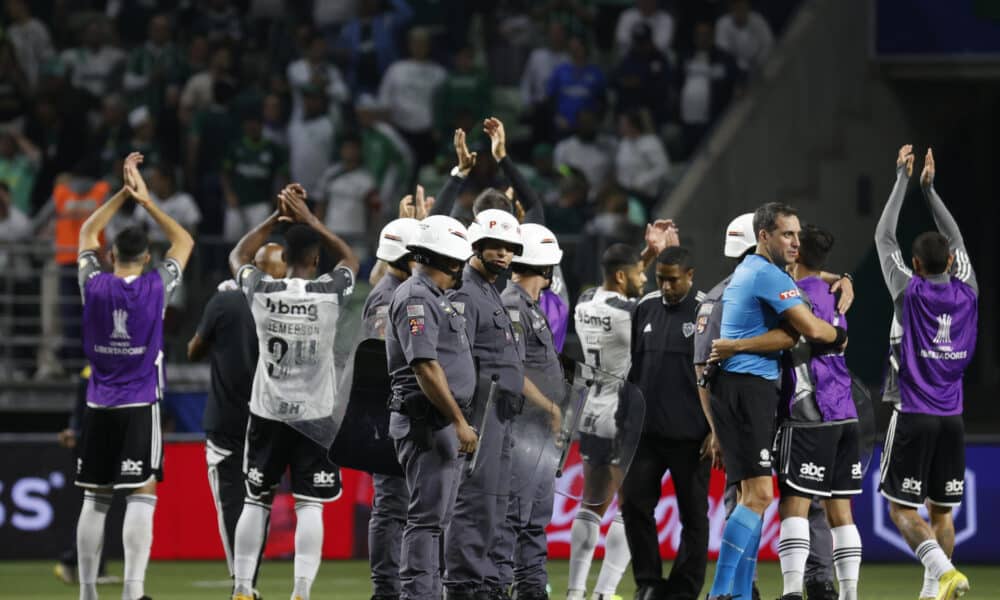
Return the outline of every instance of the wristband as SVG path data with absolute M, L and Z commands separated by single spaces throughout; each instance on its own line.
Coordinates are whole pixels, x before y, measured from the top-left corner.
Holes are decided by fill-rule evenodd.
M 468 173 L 463 173 L 459 166 L 454 166 L 450 173 L 451 176 L 460 178 L 464 179 Z
M 853 275 L 849 272 L 846 272 L 841 274 L 841 279 L 847 279 L 853 283 L 854 279 Z
M 833 326 L 836 332 L 836 336 L 834 341 L 829 346 L 835 349 L 839 349 L 847 341 L 848 337 L 847 330 L 839 326 Z

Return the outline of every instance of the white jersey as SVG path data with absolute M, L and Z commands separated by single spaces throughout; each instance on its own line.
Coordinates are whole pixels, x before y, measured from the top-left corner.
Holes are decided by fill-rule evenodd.
M 354 273 L 342 266 L 314 280 L 292 278 L 272 279 L 251 265 L 245 265 L 238 273 L 236 278 L 248 300 L 254 320 L 259 343 L 259 357 L 252 387 L 250 412 L 260 417 L 284 422 L 309 420 L 327 417 L 333 413 L 337 378 L 337 366 L 334 360 L 334 345 L 340 308 L 353 291 Z
M 596 377 L 587 404 L 587 412 L 595 411 L 617 405 L 619 381 L 625 379 L 630 368 L 631 314 L 636 302 L 619 293 L 598 288 L 594 288 L 581 295 L 575 310 L 575 325 L 583 350 L 586 364 L 607 374 Z

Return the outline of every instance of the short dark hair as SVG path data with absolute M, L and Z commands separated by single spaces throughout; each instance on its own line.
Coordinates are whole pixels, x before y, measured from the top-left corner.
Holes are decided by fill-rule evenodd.
M 130 263 L 139 261 L 148 250 L 148 237 L 144 229 L 136 226 L 132 226 L 125 229 L 118 233 L 114 240 L 113 244 L 116 254 L 117 261 L 121 262 Z
M 294 223 L 285 232 L 285 251 L 286 263 L 291 266 L 311 266 L 320 247 L 320 238 L 317 232 L 307 225 L 300 223 Z
M 753 224 L 755 238 L 762 229 L 771 234 L 777 227 L 777 219 L 781 216 L 797 216 L 797 210 L 791 206 L 778 202 L 770 202 L 762 205 L 754 211 Z
M 601 258 L 601 264 L 604 275 L 606 279 L 612 278 L 617 271 L 627 268 L 636 266 L 640 259 L 640 256 L 637 250 L 631 246 L 621 243 L 616 243 L 607 248 Z
M 918 258 L 928 275 L 937 275 L 945 272 L 951 252 L 948 240 L 944 235 L 936 231 L 930 231 L 919 234 L 912 244 L 912 253 L 914 257 Z
M 498 209 L 506 212 L 511 213 L 513 208 L 511 200 L 502 192 L 494 188 L 485 188 L 475 199 L 473 203 L 473 214 L 476 215 L 485 210 L 492 209 Z
M 665 265 L 675 265 L 686 271 L 690 270 L 693 267 L 691 258 L 691 254 L 689 250 L 681 246 L 673 246 L 667 248 L 660 253 L 657 258 L 657 263 Z
M 800 234 L 799 263 L 812 270 L 820 270 L 825 266 L 827 258 L 834 245 L 835 238 L 830 232 L 811 224 L 803 226 Z

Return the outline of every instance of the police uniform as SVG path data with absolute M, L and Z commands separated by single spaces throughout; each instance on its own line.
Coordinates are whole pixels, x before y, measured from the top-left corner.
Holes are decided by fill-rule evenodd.
M 459 461 L 457 437 L 454 426 L 433 407 L 420 388 L 411 365 L 417 361 L 436 360 L 444 371 L 456 402 L 467 415 L 475 388 L 475 372 L 465 321 L 442 290 L 424 273 L 417 271 L 397 288 L 389 308 L 386 335 L 386 353 L 392 384 L 390 434 L 395 441 L 398 459 L 404 471 L 410 497 L 402 540 L 400 569 L 401 597 L 408 599 L 440 598 L 439 557 L 442 530 L 450 515 L 463 461 Z
M 692 361 L 696 315 L 700 293 L 690 292 L 677 304 L 667 304 L 659 290 L 642 297 L 635 310 L 632 321 L 631 364 L 628 380 L 641 390 L 646 400 L 645 420 L 638 448 L 622 487 L 622 513 L 633 564 L 633 572 L 637 586 L 664 587 L 668 596 L 695 598 L 703 586 L 707 560 L 709 525 L 707 515 L 710 462 L 700 458 L 702 444 L 710 430 L 700 404 Z M 660 480 L 668 469 L 674 483 L 682 528 L 680 546 L 669 577 L 664 585 L 654 511 L 661 494 Z
M 526 465 L 515 462 L 512 477 L 512 487 L 518 492 L 512 495 L 508 508 L 500 546 L 503 557 L 500 567 L 500 584 L 505 590 L 516 582 L 517 597 L 528 598 L 545 597 L 548 580 L 546 571 L 547 541 L 545 530 L 552 515 L 554 496 L 554 472 L 536 472 L 536 464 Z M 515 333 L 515 340 L 525 356 L 524 368 L 540 375 L 540 381 L 532 381 L 549 399 L 562 392 L 563 373 L 554 337 L 540 303 L 534 299 L 517 283 L 510 282 L 501 295 Z M 526 404 L 525 411 L 537 411 L 543 409 Z
M 470 265 L 465 265 L 462 287 L 451 294 L 451 300 L 465 317 L 473 355 L 478 362 L 480 381 L 498 375 L 498 391 L 493 408 L 485 415 L 485 428 L 480 433 L 478 463 L 475 470 L 464 475 L 459 488 L 453 517 L 446 533 L 445 554 L 446 563 L 445 586 L 450 596 L 458 596 L 496 588 L 500 585 L 497 565 L 504 560 L 499 541 L 501 527 L 506 515 L 510 492 L 511 446 L 509 420 L 521 410 L 524 380 L 523 357 L 515 339 L 510 317 L 494 285 Z
M 377 474 L 372 475 L 374 492 L 368 532 L 369 557 L 374 597 L 398 597 L 400 593 L 400 548 L 403 529 L 406 523 L 407 507 L 409 495 L 405 477 Z M 364 337 L 385 339 L 389 324 L 388 313 L 394 293 L 402 281 L 388 271 L 378 282 L 368 296 L 362 310 L 363 325 L 367 328 Z

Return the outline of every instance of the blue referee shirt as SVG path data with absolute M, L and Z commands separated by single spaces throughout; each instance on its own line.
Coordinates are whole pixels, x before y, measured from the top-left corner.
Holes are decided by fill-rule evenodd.
M 802 302 L 797 286 L 788 274 L 763 257 L 755 254 L 747 257 L 736 269 L 722 299 L 723 310 L 722 314 L 721 337 L 725 339 L 745 339 L 763 334 L 777 326 L 782 313 Z M 779 353 L 763 354 L 739 353 L 724 361 L 721 367 L 728 372 L 756 375 L 770 380 L 777 380 L 779 376 Z

